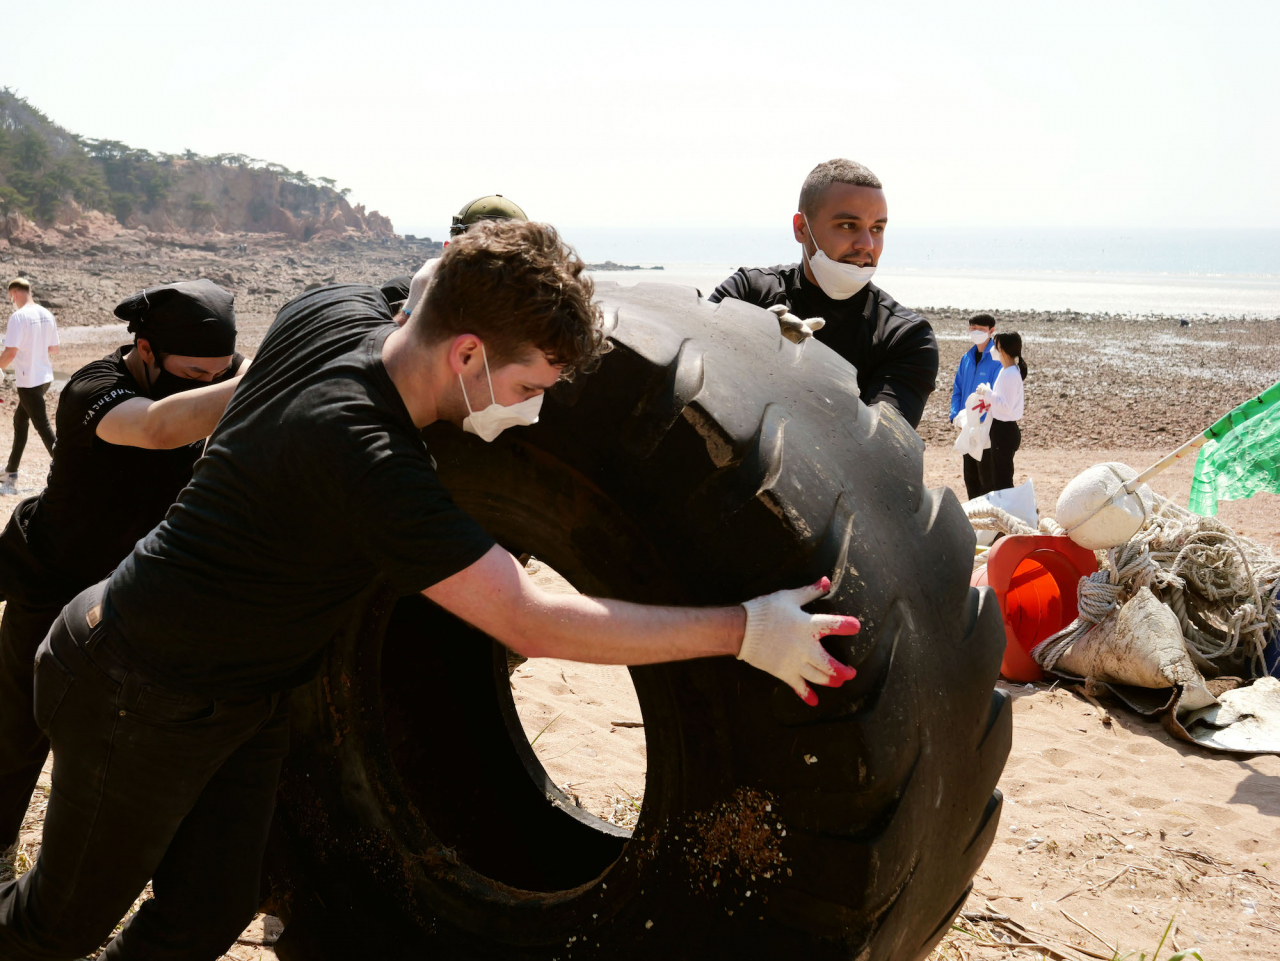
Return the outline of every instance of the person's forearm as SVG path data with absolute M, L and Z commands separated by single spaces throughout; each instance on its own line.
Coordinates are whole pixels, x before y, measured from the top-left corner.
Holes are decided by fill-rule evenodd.
M 217 424 L 241 378 L 237 376 L 224 382 L 182 392 L 153 402 L 147 410 L 143 428 L 156 449 L 170 449 L 184 446 L 209 436 Z
M 856 634 L 861 626 L 855 616 L 807 613 L 802 608 L 830 592 L 831 584 L 827 577 L 805 586 L 756 597 L 739 606 L 710 608 L 661 607 L 542 590 L 504 548 L 494 544 L 480 559 L 423 592 L 430 600 L 527 657 L 554 657 L 596 663 L 644 664 L 733 655 L 785 682 L 810 706 L 819 702 L 810 685 L 838 686 L 857 673 L 833 658 L 821 644 L 824 636 Z
M 554 657 L 600 663 L 641 664 L 739 653 L 746 625 L 746 613 L 743 607 L 697 608 L 654 606 L 588 597 L 575 593 L 553 593 L 542 590 L 507 551 L 496 545 L 471 567 L 423 591 L 428 598 L 517 652 L 532 657 Z
M 708 656 L 738 655 L 746 624 L 746 612 L 742 607 L 688 608 L 651 606 L 570 594 L 546 594 L 525 606 L 525 616 L 511 624 L 504 643 L 528 657 L 552 657 L 589 662 L 639 665 Z

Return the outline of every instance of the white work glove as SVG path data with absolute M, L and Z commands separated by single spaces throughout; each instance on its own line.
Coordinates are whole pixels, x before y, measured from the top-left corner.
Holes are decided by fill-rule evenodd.
M 975 392 L 979 397 L 984 399 L 992 393 L 992 386 L 981 382 L 975 389 Z
M 743 604 L 747 614 L 747 624 L 738 658 L 778 678 L 790 686 L 807 705 L 816 706 L 819 700 L 806 682 L 836 688 L 856 675 L 856 671 L 831 657 L 822 646 L 821 638 L 828 635 L 853 635 L 861 629 L 857 617 L 805 613 L 802 606 L 825 595 L 830 589 L 830 580 L 825 577 L 815 584 L 758 597 Z
M 782 335 L 793 342 L 798 344 L 813 336 L 815 332 L 825 326 L 825 320 L 821 318 L 811 318 L 807 320 L 803 320 L 790 313 L 786 304 L 778 304 L 767 308 L 777 316 Z

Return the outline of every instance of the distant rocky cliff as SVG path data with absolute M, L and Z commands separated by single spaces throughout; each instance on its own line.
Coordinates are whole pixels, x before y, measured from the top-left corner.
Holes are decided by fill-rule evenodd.
M 164 234 L 272 233 L 294 240 L 333 239 L 351 235 L 392 238 L 395 234 L 389 218 L 348 202 L 346 190 L 338 191 L 333 181 L 232 153 L 207 158 L 189 151 L 181 155 L 155 154 L 114 141 L 85 139 L 67 131 L 8 89 L 0 90 L 0 244 L 37 249 L 59 245 L 61 238 L 105 236 L 125 228 Z

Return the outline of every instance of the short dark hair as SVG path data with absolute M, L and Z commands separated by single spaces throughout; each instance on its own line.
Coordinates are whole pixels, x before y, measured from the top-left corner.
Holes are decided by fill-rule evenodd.
M 30 293 L 31 285 L 27 279 L 20 277 L 10 280 L 7 290 L 21 289 Z
M 967 323 L 974 324 L 991 328 L 995 328 L 996 321 L 993 315 L 986 313 L 979 313 L 971 317 Z
M 534 349 L 542 351 L 550 364 L 565 367 L 564 378 L 593 369 L 607 348 L 600 309 L 593 301 L 594 283 L 585 273 L 587 266 L 550 225 L 517 220 L 494 220 L 475 223 L 447 246 L 424 297 L 425 310 L 414 310 L 410 322 L 431 343 L 470 332 L 484 340 L 490 363 L 500 365 L 523 357 Z
M 838 158 L 821 163 L 810 171 L 802 186 L 799 199 L 799 210 L 805 214 L 813 212 L 820 198 L 833 183 L 841 183 L 878 189 L 883 189 L 882 183 L 870 169 L 859 163 L 850 160 Z

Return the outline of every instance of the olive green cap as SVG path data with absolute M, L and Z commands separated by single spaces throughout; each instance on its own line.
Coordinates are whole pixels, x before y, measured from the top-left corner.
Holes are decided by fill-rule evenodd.
M 499 194 L 479 198 L 468 203 L 452 219 L 450 234 L 455 236 L 465 231 L 471 225 L 481 220 L 527 220 L 527 216 L 519 206 Z

